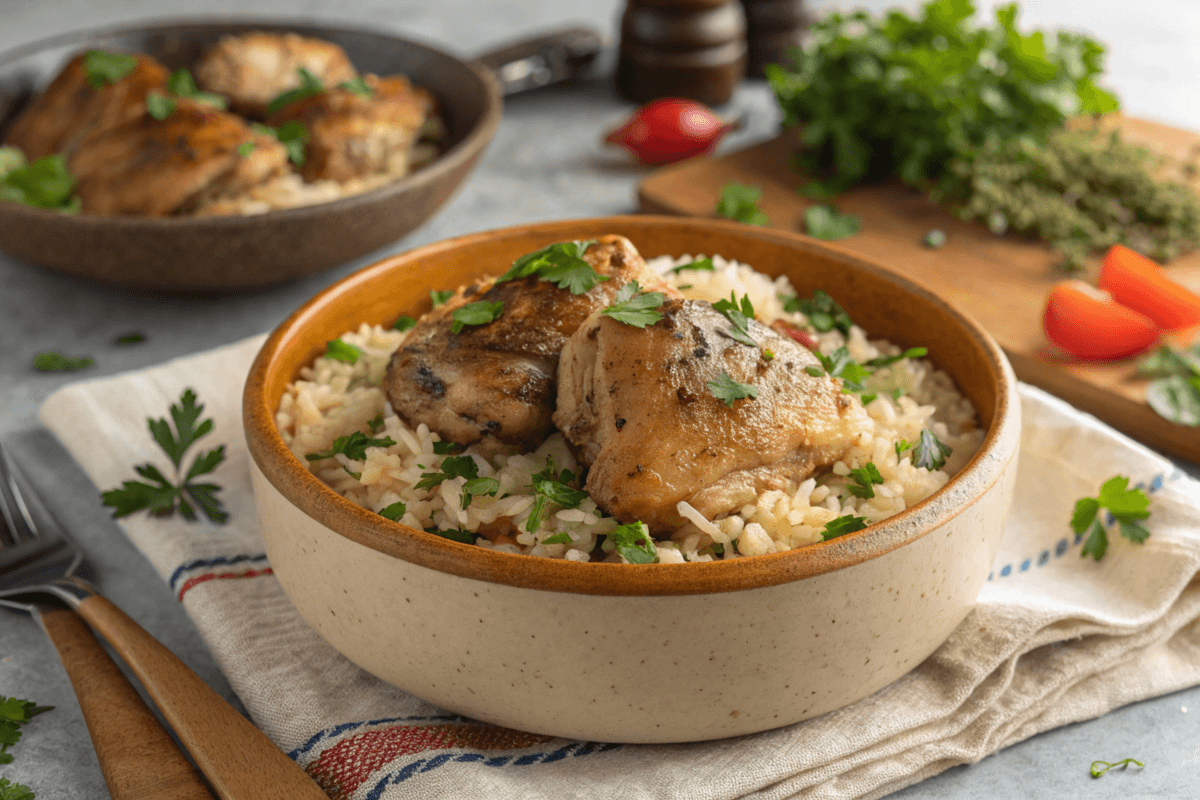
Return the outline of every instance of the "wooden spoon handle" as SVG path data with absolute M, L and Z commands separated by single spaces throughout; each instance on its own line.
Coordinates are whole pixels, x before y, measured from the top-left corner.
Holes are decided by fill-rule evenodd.
M 37 608 L 34 613 L 56 649 L 77 697 L 105 780 L 113 800 L 214 800 L 201 776 L 85 624 L 75 612 L 46 606 Z
M 221 800 L 328 800 L 327 796 L 307 774 L 247 719 L 235 710 L 176 656 L 115 605 L 101 595 L 91 595 L 81 601 L 76 611 L 106 639 L 133 671 Z

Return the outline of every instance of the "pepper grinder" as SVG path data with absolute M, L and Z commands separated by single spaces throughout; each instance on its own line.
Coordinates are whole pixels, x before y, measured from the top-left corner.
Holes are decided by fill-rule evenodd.
M 664 97 L 683 97 L 714 106 L 729 101 L 735 86 L 745 77 L 747 50 L 745 13 L 739 0 L 628 0 L 622 19 L 616 83 L 618 92 L 626 99 L 641 103 Z
M 790 49 L 801 44 L 802 35 L 811 20 L 804 8 L 805 0 L 742 0 L 747 18 L 747 33 L 749 52 L 748 75 L 755 77 L 763 77 L 765 64 L 778 63 L 791 66 Z

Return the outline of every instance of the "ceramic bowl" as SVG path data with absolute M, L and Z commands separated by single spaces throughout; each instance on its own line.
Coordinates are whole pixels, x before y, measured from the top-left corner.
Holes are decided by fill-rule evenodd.
M 127 216 L 72 215 L 10 203 L 0 203 L 0 251 L 47 269 L 137 291 L 180 294 L 222 294 L 251 290 L 323 271 L 383 247 L 417 228 L 441 207 L 474 166 L 499 124 L 502 106 L 499 83 L 489 69 L 420 43 L 378 32 L 269 20 L 154 23 L 64 35 L 31 44 L 0 56 L 0 136 L 30 92 L 43 87 L 72 55 L 88 47 L 151 54 L 171 69 L 191 65 L 223 35 L 257 30 L 288 31 L 341 44 L 358 70 L 384 75 L 401 73 L 433 92 L 448 130 L 446 151 L 433 164 L 369 192 L 318 205 L 245 216 L 147 218 Z
M 273 332 L 252 367 L 244 392 L 244 419 L 266 552 L 282 586 L 308 624 L 345 656 L 376 676 L 445 709 L 485 721 L 541 734 L 613 742 L 682 742 L 746 734 L 789 724 L 847 705 L 894 681 L 932 653 L 971 610 L 996 552 L 1014 489 L 1020 423 L 1015 378 L 999 347 L 973 320 L 896 273 L 832 246 L 795 234 L 723 221 L 637 216 L 543 223 L 465 236 L 387 258 L 336 283 L 313 298 Z M 337 336 L 364 321 L 387 324 L 401 312 L 420 314 L 429 308 L 428 289 L 456 286 L 485 273 L 502 272 L 519 256 L 556 241 L 591 238 L 610 232 L 628 236 L 644 255 L 720 253 L 772 275 L 786 274 L 802 294 L 824 288 L 873 334 L 904 346 L 928 345 L 933 362 L 951 375 L 976 408 L 987 433 L 981 449 L 959 474 L 931 497 L 894 517 L 831 541 L 778 554 L 697 564 L 643 565 L 568 562 L 499 552 L 451 541 L 393 523 L 346 500 L 313 476 L 284 446 L 273 417 L 286 385 Z

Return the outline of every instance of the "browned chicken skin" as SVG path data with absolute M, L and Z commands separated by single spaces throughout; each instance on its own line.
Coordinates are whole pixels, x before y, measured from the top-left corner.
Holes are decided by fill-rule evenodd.
M 415 87 L 403 76 L 380 77 L 366 74 L 363 81 L 373 92 L 368 98 L 346 89 L 336 87 L 288 105 L 269 118 L 269 124 L 276 127 L 293 120 L 301 122 L 309 132 L 305 161 L 299 170 L 306 180 L 327 179 L 341 181 L 380 174 L 401 175 L 407 172 L 410 152 L 434 106 L 433 98 L 426 90 Z
M 621 286 L 635 279 L 644 287 L 659 282 L 630 242 L 622 236 L 602 236 L 582 257 L 600 274 L 610 278 L 578 296 L 534 276 L 497 284 L 493 277 L 460 288 L 451 299 L 422 317 L 392 358 L 383 385 L 392 408 L 413 427 L 423 422 L 446 439 L 463 445 L 478 442 L 487 434 L 501 441 L 535 447 L 548 433 L 556 397 L 555 379 L 561 347 L 592 312 L 610 305 Z M 502 316 L 490 323 L 451 333 L 452 313 L 463 305 L 482 300 L 505 303 Z
M 30 161 L 58 153 L 70 155 L 86 137 L 97 135 L 143 115 L 146 95 L 151 91 L 164 88 L 168 77 L 168 71 L 151 57 L 136 55 L 137 63 L 134 69 L 114 83 L 94 87 L 89 83 L 85 63 L 86 53 L 80 53 L 71 60 L 48 86 L 24 111 L 14 124 L 5 143 L 20 148 Z
M 557 409 L 552 420 L 579 449 L 582 462 L 590 467 L 585 488 L 601 508 L 624 522 L 641 521 L 658 533 L 674 531 L 686 523 L 675 508 L 685 500 L 709 520 L 754 500 L 762 491 L 805 479 L 815 468 L 834 462 L 853 442 L 856 416 L 862 413 L 861 404 L 830 377 L 808 375 L 806 368 L 820 363 L 809 351 L 754 320 L 748 330 L 760 348 L 739 343 L 729 337 L 730 322 L 706 302 L 668 299 L 660 309 L 665 318 L 642 330 L 595 313 L 570 337 L 563 349 L 558 374 Z M 714 396 L 708 385 L 724 371 L 737 382 L 756 386 L 757 398 L 735 400 L 732 408 Z M 770 362 L 762 358 L 763 348 L 774 352 Z
M 238 193 L 286 170 L 286 151 L 274 137 L 256 134 L 239 117 L 190 100 L 176 98 L 176 110 L 161 121 L 145 112 L 115 127 L 85 139 L 68 160 L 68 168 L 78 181 L 78 191 L 85 212 L 99 214 L 161 216 L 188 211 L 216 196 Z M 254 148 L 244 156 L 237 149 L 246 142 L 254 142 Z
M 342 48 L 331 42 L 289 34 L 253 32 L 241 35 L 223 37 L 197 64 L 194 71 L 199 88 L 228 97 L 232 108 L 254 117 L 265 117 L 268 104 L 279 95 L 300 85 L 299 68 L 305 68 L 328 88 L 357 77 L 357 72 Z

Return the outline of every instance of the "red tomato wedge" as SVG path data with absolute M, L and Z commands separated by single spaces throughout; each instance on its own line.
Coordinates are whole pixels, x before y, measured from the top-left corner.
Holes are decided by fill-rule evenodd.
M 1114 245 L 1105 256 L 1098 282 L 1099 287 L 1109 293 L 1115 301 L 1136 311 L 1152 320 L 1161 328 L 1172 330 L 1200 324 L 1200 296 L 1170 278 L 1165 270 L 1152 260 L 1121 245 Z
M 1043 318 L 1043 330 L 1050 341 L 1072 355 L 1084 360 L 1112 360 L 1136 355 L 1153 347 L 1160 338 L 1160 328 L 1155 322 L 1140 313 L 1115 302 L 1109 294 L 1078 280 L 1068 280 L 1054 286 L 1048 296 Z

